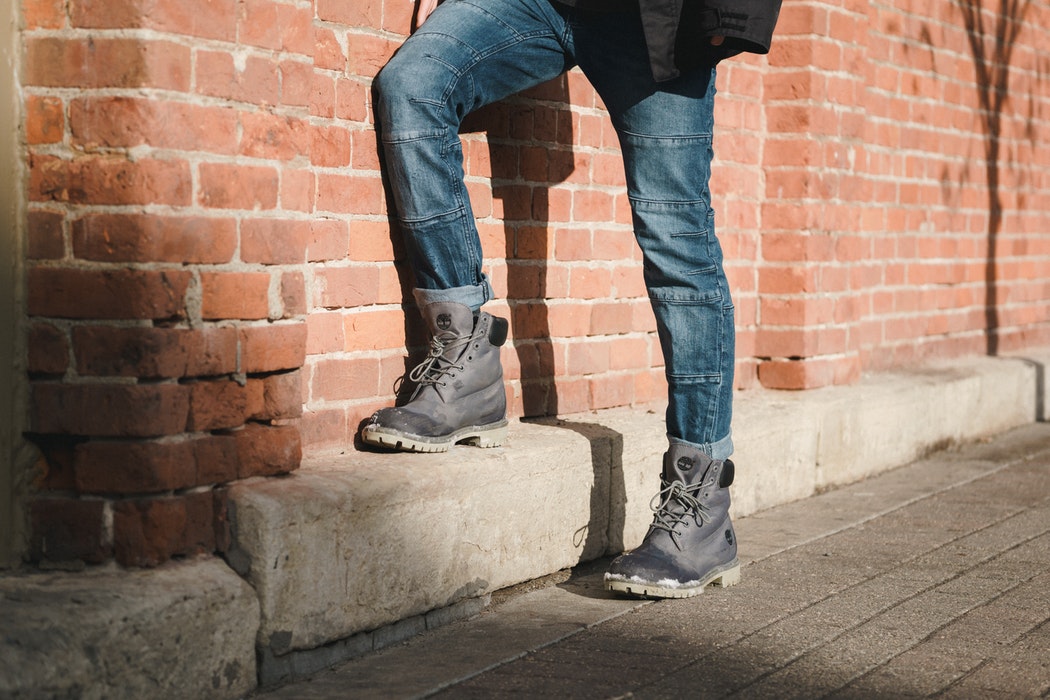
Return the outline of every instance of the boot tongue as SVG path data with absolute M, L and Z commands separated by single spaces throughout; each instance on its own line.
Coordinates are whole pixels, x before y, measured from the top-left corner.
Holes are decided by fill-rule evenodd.
M 431 333 L 434 337 L 444 341 L 471 335 L 474 327 L 474 318 L 472 310 L 466 305 L 450 302 L 436 302 L 424 306 L 423 314 Z
M 668 483 L 675 481 L 680 481 L 689 486 L 700 483 L 708 471 L 713 462 L 708 456 L 701 452 L 678 445 L 672 444 L 664 456 L 663 479 Z

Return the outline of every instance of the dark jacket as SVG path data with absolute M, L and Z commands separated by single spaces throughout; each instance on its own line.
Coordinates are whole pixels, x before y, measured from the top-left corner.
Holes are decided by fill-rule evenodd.
M 657 81 L 669 80 L 698 65 L 713 63 L 741 52 L 768 53 L 781 5 L 781 0 L 638 0 L 642 17 L 653 75 Z M 712 45 L 712 38 L 722 41 L 718 46 Z

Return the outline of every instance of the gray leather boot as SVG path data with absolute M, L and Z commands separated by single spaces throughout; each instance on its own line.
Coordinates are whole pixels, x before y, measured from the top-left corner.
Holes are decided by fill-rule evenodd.
M 699 595 L 710 582 L 726 587 L 737 583 L 740 578 L 736 539 L 728 513 L 730 502 L 729 487 L 733 480 L 734 466 L 730 460 L 716 461 L 699 451 L 684 445 L 672 443 L 664 458 L 660 492 L 652 500 L 654 519 L 641 545 L 634 550 L 615 559 L 605 576 L 605 589 L 647 598 L 683 598 Z
M 480 447 L 500 446 L 506 437 L 506 400 L 499 348 L 506 340 L 508 325 L 506 320 L 483 312 L 475 319 L 470 307 L 449 301 L 426 304 L 422 312 L 431 334 L 431 348 L 428 357 L 411 371 L 407 377 L 418 384 L 405 405 L 378 410 L 361 430 L 363 442 L 392 449 L 417 452 L 442 452 L 459 442 L 465 441 Z

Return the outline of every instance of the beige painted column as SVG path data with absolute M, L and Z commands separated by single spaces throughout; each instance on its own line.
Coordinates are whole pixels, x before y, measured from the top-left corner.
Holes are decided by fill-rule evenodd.
M 22 98 L 18 77 L 21 69 L 19 32 L 20 2 L 2 3 L 0 13 L 0 568 L 18 563 L 24 548 L 25 528 L 21 501 L 31 452 L 21 436 L 26 427 L 27 413 L 27 383 L 24 358 L 25 327 L 24 318 L 24 170 L 20 155 Z

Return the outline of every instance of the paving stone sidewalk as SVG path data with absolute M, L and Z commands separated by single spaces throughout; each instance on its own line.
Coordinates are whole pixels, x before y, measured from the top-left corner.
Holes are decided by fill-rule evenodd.
M 538 588 L 500 597 L 485 613 L 284 687 L 256 693 L 261 698 L 500 698 L 509 697 L 636 698 L 729 697 L 754 698 L 1050 698 L 1050 423 L 1036 423 L 987 441 L 952 449 L 853 485 L 744 518 L 737 523 L 744 579 L 730 589 L 711 588 L 694 599 L 652 602 L 614 597 L 601 590 L 601 564 L 585 565 Z M 746 465 L 738 465 L 738 479 L 747 477 Z

